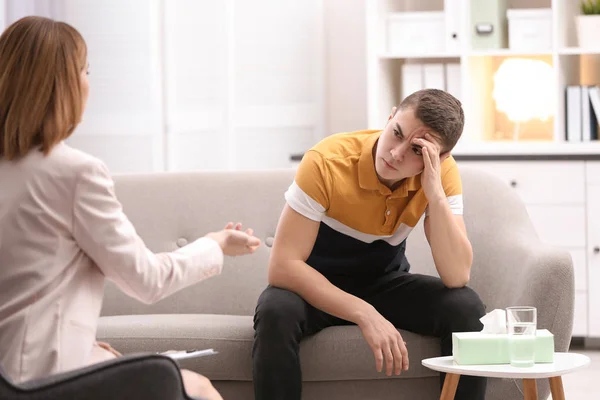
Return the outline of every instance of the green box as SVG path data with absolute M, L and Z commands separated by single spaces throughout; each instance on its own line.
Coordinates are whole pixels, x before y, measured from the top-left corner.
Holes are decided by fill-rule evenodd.
M 469 27 L 471 39 L 471 48 L 480 50 L 491 49 L 499 49 L 508 47 L 508 31 L 507 8 L 507 0 L 471 0 L 470 5 L 471 19 Z
M 510 363 L 508 334 L 494 334 L 478 332 L 461 332 L 452 334 L 453 354 L 454 361 L 460 365 L 497 364 L 508 364 Z M 554 359 L 554 335 L 546 329 L 541 329 L 536 331 L 535 348 L 535 363 L 551 363 Z

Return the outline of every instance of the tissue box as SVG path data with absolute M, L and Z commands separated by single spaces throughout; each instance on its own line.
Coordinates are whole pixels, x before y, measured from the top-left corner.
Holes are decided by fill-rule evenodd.
M 461 332 L 452 334 L 453 350 L 453 357 L 455 362 L 460 365 L 495 364 L 508 364 L 510 363 L 508 334 L 493 334 L 477 332 Z M 554 359 L 554 335 L 546 329 L 536 330 L 535 349 L 535 356 L 534 361 L 537 363 L 551 363 Z

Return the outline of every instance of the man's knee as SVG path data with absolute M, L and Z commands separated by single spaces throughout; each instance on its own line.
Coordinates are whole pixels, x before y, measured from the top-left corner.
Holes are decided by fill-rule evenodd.
M 284 289 L 273 287 L 269 287 L 260 295 L 257 305 L 254 318 L 254 328 L 257 333 L 266 330 L 275 332 L 279 335 L 286 332 L 294 331 L 298 331 L 304 323 L 306 316 L 306 303 L 301 297 L 294 293 Z
M 451 328 L 453 332 L 468 331 L 480 331 L 483 327 L 480 319 L 485 313 L 485 307 L 478 294 L 472 289 L 467 287 L 456 289 L 449 289 L 442 305 L 444 312 L 448 319 L 448 324 Z

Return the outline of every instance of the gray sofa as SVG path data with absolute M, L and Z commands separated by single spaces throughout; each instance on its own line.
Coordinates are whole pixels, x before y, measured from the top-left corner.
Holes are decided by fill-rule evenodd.
M 107 284 L 98 337 L 124 353 L 177 349 L 214 348 L 219 355 L 181 361 L 182 366 L 202 373 L 212 380 L 226 400 L 253 400 L 251 349 L 253 341 L 253 314 L 258 296 L 267 284 L 267 262 L 280 211 L 284 203 L 284 192 L 293 179 L 294 170 L 247 172 L 199 172 L 116 176 L 116 191 L 125 211 L 150 249 L 157 252 L 173 250 L 210 231 L 220 229 L 228 221 L 240 221 L 252 228 L 265 244 L 252 256 L 226 259 L 223 274 L 188 288 L 152 305 L 141 304 L 118 291 L 111 283 Z M 554 332 L 556 351 L 567 351 L 571 338 L 574 290 L 572 260 L 566 251 L 546 246 L 539 241 L 522 202 L 511 189 L 498 179 L 477 170 L 461 168 L 464 188 L 465 220 L 474 251 L 474 261 L 470 286 L 480 294 L 489 311 L 513 305 L 532 305 L 538 307 L 538 326 Z M 375 371 L 374 358 L 356 326 L 329 328 L 303 341 L 301 351 L 305 399 L 439 399 L 439 374 L 422 366 L 421 359 L 440 355 L 438 339 L 402 332 L 411 360 L 411 369 L 398 377 L 388 377 Z M 432 258 L 420 223 L 409 238 L 407 253 L 413 272 L 436 274 Z M 513 380 L 490 379 L 487 399 L 502 400 L 523 398 L 521 383 Z M 547 383 L 539 381 L 540 398 L 546 398 L 550 392 Z

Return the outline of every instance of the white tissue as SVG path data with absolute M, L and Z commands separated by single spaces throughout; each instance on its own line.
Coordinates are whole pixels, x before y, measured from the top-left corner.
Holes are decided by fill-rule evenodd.
M 480 320 L 484 326 L 481 332 L 485 333 L 502 334 L 507 334 L 506 319 L 506 311 L 503 309 L 495 309 L 484 316 L 480 318 Z

